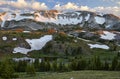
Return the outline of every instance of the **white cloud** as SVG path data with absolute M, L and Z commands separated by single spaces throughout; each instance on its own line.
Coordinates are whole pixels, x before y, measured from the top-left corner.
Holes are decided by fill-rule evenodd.
M 120 5 L 120 1 L 116 3 L 118 4 L 119 5 Z
M 79 6 L 74 3 L 68 2 L 67 4 L 63 5 L 58 4 L 54 6 L 54 9 L 61 10 L 89 10 L 89 7 L 87 6 Z
M 9 5 L 14 6 L 19 8 L 23 8 L 24 6 L 24 8 L 28 6 L 28 3 L 24 0 L 17 0 L 17 2 L 11 1 L 11 3 L 9 3 Z
M 74 10 L 78 9 L 79 5 L 78 7 L 75 3 L 68 2 L 67 4 L 63 5 L 58 4 L 54 6 L 54 9 L 61 10 L 67 10 L 65 9 L 70 10 L 72 9 L 73 10 L 76 9 Z
M 32 8 L 37 10 L 38 8 L 38 10 L 41 9 L 47 9 L 48 8 L 45 3 L 34 2 L 33 4 L 32 2 Z
M 89 7 L 87 6 L 81 6 L 80 5 L 79 10 L 85 10 L 85 11 L 89 10 Z
M 109 13 L 114 14 L 118 16 L 120 16 L 120 7 L 116 6 L 112 7 L 105 7 L 99 6 L 101 7 L 96 7 L 90 10 L 93 11 L 105 13 Z
M 107 13 L 116 14 L 114 15 L 120 16 L 120 7 L 119 6 L 107 7 L 100 6 L 92 8 L 91 8 L 87 6 L 79 6 L 74 3 L 68 2 L 67 4 L 63 5 L 58 4 L 54 6 L 54 9 L 61 10 L 77 10 L 90 11 L 96 12 Z M 111 1 L 112 1 L 113 0 L 111 0 Z
M 81 6 L 83 5 L 79 6 L 74 3 L 70 2 L 69 2 L 63 5 L 59 5 L 62 4 L 58 2 L 58 4 L 53 7 L 53 9 L 62 10 L 80 10 L 91 11 L 96 12 L 109 13 L 116 14 L 114 15 L 120 16 L 120 8 L 119 4 L 120 6 L 120 1 L 118 0 L 102 0 L 105 1 L 115 1 L 118 5 L 111 7 L 113 6 L 107 7 L 100 6 L 91 8 L 88 6 Z M 3 10 L 1 11 L 5 10 L 9 10 L 12 9 L 10 10 L 25 9 L 29 9 L 40 10 L 43 9 L 41 10 L 48 9 L 48 6 L 44 3 L 39 2 L 30 0 L 20 0 L 14 1 L 6 0 L 2 1 L 4 0 L 0 0 L 0 10 Z M 48 0 L 51 1 L 55 1 L 53 0 Z M 5 6 L 8 5 L 8 7 Z M 2 4 L 2 8 L 1 6 Z
M 16 1 L 0 1 L 0 5 L 9 5 L 9 6 L 22 9 L 26 8 L 38 10 L 43 9 L 48 9 L 47 5 L 44 3 L 39 2 L 35 1 L 31 2 L 33 1 L 29 1 L 29 2 L 26 0 L 18 0 Z

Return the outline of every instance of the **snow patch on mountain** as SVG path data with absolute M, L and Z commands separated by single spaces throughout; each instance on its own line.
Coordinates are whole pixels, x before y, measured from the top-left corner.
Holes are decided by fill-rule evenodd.
M 101 24 L 103 24 L 105 22 L 105 18 L 96 16 L 95 19 L 96 23 Z
M 9 12 L 5 13 L 5 14 L 0 16 L 0 17 L 2 21 L 1 27 L 4 27 L 5 22 L 7 21 L 16 20 L 17 21 L 25 19 L 34 19 L 34 17 L 32 16 L 22 16 L 21 13 L 14 13 Z
M 13 53 L 19 53 L 26 54 L 31 51 L 35 50 L 39 50 L 43 48 L 46 44 L 48 42 L 52 40 L 52 35 L 46 35 L 44 36 L 39 39 L 26 39 L 26 41 L 31 47 L 31 49 L 21 48 L 23 47 L 18 47 L 14 48 Z
M 99 38 L 107 40 L 111 40 L 115 39 L 116 34 L 106 31 L 103 31 L 104 34 L 101 34 L 101 37 Z
M 108 26 L 106 26 L 104 27 L 108 28 L 112 25 L 106 25 Z
M 104 49 L 108 49 L 110 48 L 106 45 L 94 44 L 88 44 L 92 50 L 92 48 L 99 48 Z
M 67 19 L 69 18 L 58 17 L 60 18 L 56 20 L 52 23 L 64 25 L 70 24 L 68 25 L 72 24 L 76 24 L 81 23 L 83 18 L 81 16 L 78 20 L 78 18 L 73 18 Z
M 5 36 L 1 38 L 5 41 L 7 40 L 7 37 Z
M 16 49 L 15 47 L 13 53 L 19 53 L 26 54 L 31 51 L 33 50 L 29 49 L 28 49 L 20 47 L 16 47 Z
M 90 14 L 88 14 L 85 18 L 86 21 L 88 21 L 90 17 Z
M 13 41 L 16 41 L 18 39 L 16 38 L 12 38 Z

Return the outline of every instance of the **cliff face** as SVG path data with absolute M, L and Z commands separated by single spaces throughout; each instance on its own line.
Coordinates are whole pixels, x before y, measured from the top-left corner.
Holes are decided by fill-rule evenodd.
M 48 11 L 39 11 L 28 13 L 24 13 L 16 12 L 14 13 L 10 12 L 0 13 L 0 21 L 1 29 L 6 29 L 23 28 L 25 30 L 37 30 L 39 29 L 55 27 L 55 28 L 59 27 L 60 28 L 62 26 L 77 26 L 81 27 L 85 29 L 96 29 L 101 30 L 99 29 L 108 30 L 115 30 L 120 31 L 119 28 L 120 30 L 120 18 L 117 17 L 117 16 L 110 14 L 103 14 L 91 12 L 85 11 L 80 11 L 66 12 L 62 12 L 55 10 L 52 10 Z

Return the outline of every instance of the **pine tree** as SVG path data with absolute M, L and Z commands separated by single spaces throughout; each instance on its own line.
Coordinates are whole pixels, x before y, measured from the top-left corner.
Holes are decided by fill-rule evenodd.
M 57 65 L 57 61 L 53 61 L 52 65 L 52 69 L 54 72 L 57 71 L 58 67 Z
M 14 75 L 14 70 L 10 63 L 6 60 L 1 63 L 0 72 L 0 76 L 4 79 L 12 79 L 12 78 Z
M 17 64 L 16 71 L 19 72 L 25 72 L 27 64 L 27 62 L 25 61 L 19 61 Z
M 115 70 L 116 67 L 118 63 L 118 58 L 116 57 L 114 57 L 112 61 L 111 70 Z
M 70 65 L 70 68 L 73 70 L 77 70 L 77 61 L 75 60 L 73 60 Z
M 78 63 L 77 64 L 77 70 L 84 70 L 86 67 L 86 61 L 83 59 L 79 59 Z
M 35 59 L 34 66 L 36 71 L 39 71 L 39 67 L 40 63 L 39 64 L 39 59 Z
M 105 70 L 109 70 L 109 63 L 106 61 L 105 61 L 103 70 L 104 69 Z
M 119 61 L 115 69 L 115 70 L 120 71 L 120 63 Z
M 27 64 L 26 71 L 27 75 L 31 76 L 35 76 L 36 72 L 35 71 L 34 65 L 32 64 Z
M 44 68 L 46 68 L 45 65 L 45 61 L 42 61 L 40 64 L 39 71 L 44 72 L 47 70 Z
M 49 61 L 47 61 L 45 65 L 46 69 L 45 67 L 46 71 L 50 71 L 51 70 L 51 66 Z
M 98 56 L 97 55 L 95 63 L 96 65 L 96 69 L 99 70 L 102 68 L 102 64 L 100 60 L 100 57 Z

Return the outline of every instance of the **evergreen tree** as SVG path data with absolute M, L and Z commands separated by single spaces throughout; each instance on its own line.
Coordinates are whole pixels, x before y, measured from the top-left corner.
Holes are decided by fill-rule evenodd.
M 51 70 L 51 66 L 49 61 L 47 61 L 45 65 L 46 69 L 45 67 L 46 71 L 50 71 Z
M 118 63 L 118 58 L 116 57 L 114 57 L 112 61 L 111 70 L 115 70 L 116 67 Z
M 63 65 L 64 67 L 63 62 L 60 62 L 58 66 L 58 71 L 61 72 L 63 71 Z
M 19 61 L 17 64 L 16 69 L 14 69 L 18 72 L 25 72 L 27 64 L 27 62 L 25 61 Z
M 117 56 L 120 57 L 120 51 L 118 51 Z
M 39 67 L 40 63 L 39 64 L 39 59 L 35 59 L 34 66 L 36 71 L 39 71 Z
M 109 70 L 109 63 L 106 61 L 105 61 L 103 70 L 104 69 L 105 70 Z
M 84 70 L 86 67 L 86 61 L 83 59 L 79 59 L 78 63 L 77 64 L 77 70 Z
M 115 69 L 115 70 L 120 71 L 120 63 L 119 61 Z
M 36 72 L 35 71 L 34 65 L 32 64 L 27 64 L 26 71 L 26 73 L 30 76 L 35 76 Z
M 87 64 L 88 64 L 88 65 L 87 69 L 92 70 L 98 70 L 102 69 L 102 64 L 100 60 L 99 56 L 94 56 L 93 58 L 89 60 Z
M 0 72 L 0 76 L 4 79 L 12 79 L 13 76 L 14 78 L 14 70 L 11 64 L 6 60 L 1 63 Z
M 102 68 L 102 64 L 99 56 L 97 56 L 96 61 L 96 69 L 100 70 Z
M 54 72 L 57 71 L 58 67 L 57 65 L 57 61 L 53 61 L 52 65 L 52 69 Z
M 39 71 L 44 72 L 47 70 L 44 68 L 46 68 L 45 65 L 45 61 L 42 61 L 40 64 Z
M 73 60 L 70 65 L 70 68 L 73 70 L 77 70 L 77 64 L 76 60 Z

